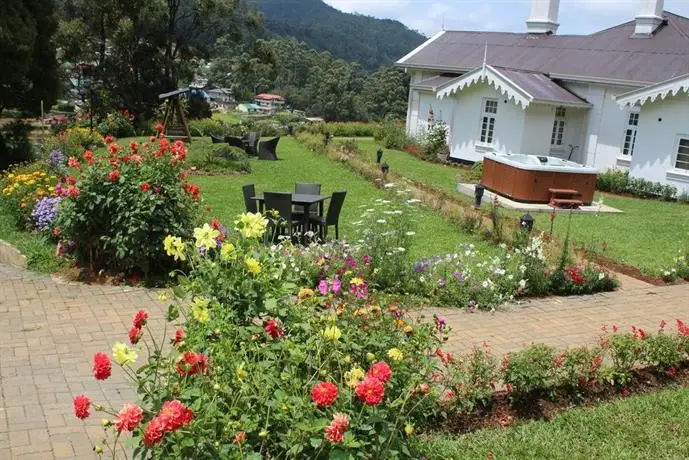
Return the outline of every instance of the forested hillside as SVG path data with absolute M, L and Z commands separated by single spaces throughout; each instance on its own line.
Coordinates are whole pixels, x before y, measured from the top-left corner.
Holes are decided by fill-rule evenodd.
M 252 0 L 265 19 L 264 25 L 267 33 L 282 36 L 291 36 L 319 51 L 328 51 L 336 58 L 357 62 L 366 70 L 376 70 L 382 65 L 389 65 L 406 54 L 424 41 L 425 37 L 415 31 L 409 29 L 398 21 L 376 18 L 355 14 L 344 13 L 328 5 L 321 0 Z

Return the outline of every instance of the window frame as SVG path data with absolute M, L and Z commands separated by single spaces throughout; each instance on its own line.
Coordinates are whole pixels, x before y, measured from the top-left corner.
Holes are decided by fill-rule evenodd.
M 560 149 L 564 148 L 564 144 L 566 129 L 566 107 L 560 106 L 555 109 L 555 115 L 552 127 L 551 136 L 551 142 L 550 147 L 556 149 Z
M 672 167 L 674 171 L 683 174 L 689 175 L 689 158 L 686 160 L 682 160 L 682 163 L 687 163 L 687 168 L 681 168 L 677 166 L 679 160 L 678 158 L 680 154 L 679 149 L 684 148 L 688 149 L 687 153 L 682 153 L 682 155 L 689 155 L 689 134 L 677 134 L 675 143 L 674 148 Z M 686 146 L 682 146 L 682 141 L 686 141 Z
M 634 107 L 628 112 L 622 138 L 622 142 L 620 154 L 623 159 L 631 159 L 633 156 L 638 135 L 638 129 L 640 121 L 640 111 L 639 107 Z M 626 147 L 628 132 L 632 130 L 630 146 Z M 636 124 L 632 124 L 631 120 L 633 116 L 636 116 Z M 629 152 L 625 153 L 628 148 Z
M 499 106 L 499 100 L 495 98 L 483 98 L 481 112 L 479 120 L 479 127 L 478 144 L 484 146 L 493 146 L 495 139 L 495 129 L 497 122 L 497 118 Z M 489 102 L 495 102 L 495 107 L 494 112 L 487 111 Z M 484 132 L 484 123 L 486 124 L 485 131 L 485 135 Z

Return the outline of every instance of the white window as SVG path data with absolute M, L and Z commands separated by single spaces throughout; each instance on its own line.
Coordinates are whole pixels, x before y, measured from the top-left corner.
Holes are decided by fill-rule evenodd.
M 493 144 L 494 131 L 498 106 L 498 100 L 494 99 L 484 99 L 483 112 L 481 118 L 481 123 L 480 142 L 484 144 Z
M 678 148 L 677 155 L 675 163 L 675 167 L 678 169 L 689 170 L 689 136 L 684 138 L 679 138 Z
M 632 156 L 634 151 L 636 137 L 639 120 L 639 111 L 633 111 L 629 114 L 627 126 L 625 130 L 625 134 L 623 147 L 622 154 L 626 156 Z
M 563 107 L 558 107 L 556 110 L 552 133 L 551 136 L 551 146 L 562 146 L 563 142 L 564 133 L 565 125 L 566 109 Z

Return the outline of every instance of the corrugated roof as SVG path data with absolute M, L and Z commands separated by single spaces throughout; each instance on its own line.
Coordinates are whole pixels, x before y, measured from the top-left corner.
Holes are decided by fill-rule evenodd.
M 459 77 L 457 76 L 442 76 L 442 75 L 420 81 L 412 84 L 413 88 L 426 89 L 434 91 L 438 88 Z
M 659 28 L 651 38 L 633 38 L 635 22 L 631 21 L 590 35 L 538 35 L 519 33 L 449 31 L 437 36 L 415 53 L 398 62 L 399 66 L 426 68 L 447 71 L 464 72 L 478 67 L 482 64 L 487 46 L 487 61 L 490 65 L 551 75 L 622 81 L 641 84 L 657 83 L 689 72 L 689 19 L 669 12 L 665 12 L 666 23 Z
M 587 104 L 587 102 L 564 88 L 543 74 L 538 73 L 497 68 L 496 69 L 502 74 L 527 93 L 532 96 L 534 101 L 568 104 Z

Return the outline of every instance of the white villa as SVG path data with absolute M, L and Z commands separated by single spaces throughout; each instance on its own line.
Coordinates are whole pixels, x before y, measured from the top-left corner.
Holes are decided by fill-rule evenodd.
M 559 0 L 533 0 L 525 33 L 442 31 L 398 61 L 397 66 L 405 68 L 411 76 L 407 118 L 407 133 L 412 136 L 422 133 L 433 119 L 447 124 L 451 158 L 468 162 L 480 161 L 487 152 L 552 155 L 603 170 L 613 168 L 630 168 L 630 175 L 676 186 L 680 192 L 689 192 L 689 19 L 663 10 L 663 0 L 639 0 L 639 14 L 632 21 L 589 35 L 557 35 Z

